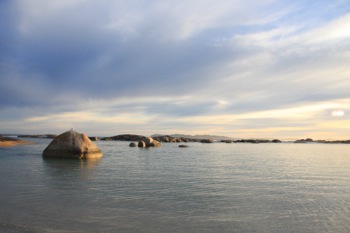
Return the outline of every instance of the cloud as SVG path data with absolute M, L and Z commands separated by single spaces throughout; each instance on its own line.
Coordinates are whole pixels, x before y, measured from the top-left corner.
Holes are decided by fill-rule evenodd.
M 0 110 L 7 113 L 1 116 L 1 128 L 6 128 L 6 122 L 19 123 L 40 128 L 49 128 L 50 124 L 62 127 L 78 124 L 83 128 L 89 126 L 92 132 L 99 130 L 107 133 L 109 123 L 128 129 L 149 131 L 147 124 L 160 131 L 173 128 L 177 130 L 212 131 L 216 129 L 228 134 L 251 128 L 264 126 L 277 133 L 282 130 L 272 130 L 274 123 L 280 122 L 280 128 L 302 128 L 307 123 L 293 124 L 293 118 L 299 113 L 291 111 L 290 118 L 282 113 L 296 108 L 301 109 L 321 103 L 338 102 L 349 98 L 348 90 L 350 86 L 348 65 L 350 61 L 349 6 L 343 1 L 294 2 L 271 0 L 257 1 L 188 1 L 179 3 L 174 1 L 104 1 L 98 2 L 87 0 L 65 1 L 51 1 L 34 0 L 30 1 L 1 1 L 0 6 L 1 19 L 0 28 L 4 33 L 0 37 Z M 315 121 L 323 121 L 323 116 L 306 111 L 303 121 L 308 122 L 309 117 L 315 117 Z M 321 111 L 335 111 L 336 107 Z M 341 109 L 350 109 L 346 103 Z M 95 122 L 94 130 L 89 122 Z M 224 122 L 231 130 L 225 130 Z M 251 118 L 251 114 L 262 117 Z M 136 123 L 138 118 L 144 125 Z M 65 123 L 70 119 L 72 123 Z

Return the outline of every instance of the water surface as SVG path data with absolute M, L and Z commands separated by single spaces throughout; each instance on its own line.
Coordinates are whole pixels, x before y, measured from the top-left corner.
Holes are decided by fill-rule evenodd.
M 144 149 L 128 147 L 129 142 L 96 142 L 104 153 L 102 160 L 85 161 L 42 159 L 41 154 L 50 141 L 46 139 L 32 139 L 39 144 L 0 148 L 0 232 L 51 232 L 55 233 L 78 232 L 276 232 L 350 232 L 350 145 L 302 144 L 234 144 L 216 143 L 212 144 L 188 143 L 189 148 L 178 148 L 178 144 L 164 144 L 159 148 Z

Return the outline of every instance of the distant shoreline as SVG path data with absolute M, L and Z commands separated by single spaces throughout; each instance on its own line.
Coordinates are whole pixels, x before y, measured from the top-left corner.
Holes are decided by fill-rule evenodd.
M 272 139 L 233 139 L 225 136 L 207 135 L 196 135 L 196 136 L 176 134 L 171 134 L 163 135 L 159 134 L 155 134 L 150 136 L 161 143 L 173 143 L 190 142 L 213 143 L 250 143 L 254 144 L 267 143 L 290 143 L 325 144 L 350 144 L 350 140 L 314 140 L 310 138 L 284 141 L 286 140 Z M 33 144 L 35 143 L 23 140 L 16 138 L 30 138 L 53 139 L 58 135 L 52 134 L 40 134 L 36 135 L 20 134 L 3 134 L 3 136 L 0 135 L 0 147 L 5 147 L 18 145 L 23 144 Z M 123 134 L 119 135 L 106 137 L 88 137 L 93 141 L 100 141 L 98 140 L 107 141 L 139 141 L 143 138 L 146 138 L 146 136 L 133 134 Z

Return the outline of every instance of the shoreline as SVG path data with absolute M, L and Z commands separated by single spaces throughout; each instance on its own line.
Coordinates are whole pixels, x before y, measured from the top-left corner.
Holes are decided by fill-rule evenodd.
M 274 139 L 237 139 L 230 138 L 223 136 L 201 135 L 202 137 L 197 136 L 185 135 L 176 135 L 170 134 L 164 135 L 157 134 L 149 136 L 162 143 L 178 143 L 189 142 L 212 143 L 253 143 L 251 144 L 270 143 L 274 144 L 277 143 L 283 143 L 322 144 L 350 144 L 350 140 L 314 140 L 310 138 L 292 140 Z M 19 145 L 32 144 L 36 144 L 33 142 L 16 138 L 31 138 L 52 139 L 58 135 L 52 134 L 40 134 L 36 135 L 24 134 L 7 134 L 12 136 L 0 135 L 0 147 L 9 147 Z M 143 135 L 129 134 L 122 134 L 118 135 L 105 137 L 88 137 L 92 141 L 128 141 L 132 142 L 139 141 L 147 137 Z

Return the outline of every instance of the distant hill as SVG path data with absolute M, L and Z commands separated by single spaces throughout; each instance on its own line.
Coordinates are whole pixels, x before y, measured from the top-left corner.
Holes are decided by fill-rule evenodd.
M 208 135 L 195 135 L 177 134 L 154 134 L 150 136 L 152 137 L 156 137 L 166 135 L 168 135 L 175 138 L 180 138 L 197 139 L 203 139 L 220 140 L 232 140 L 234 139 L 226 136 Z

